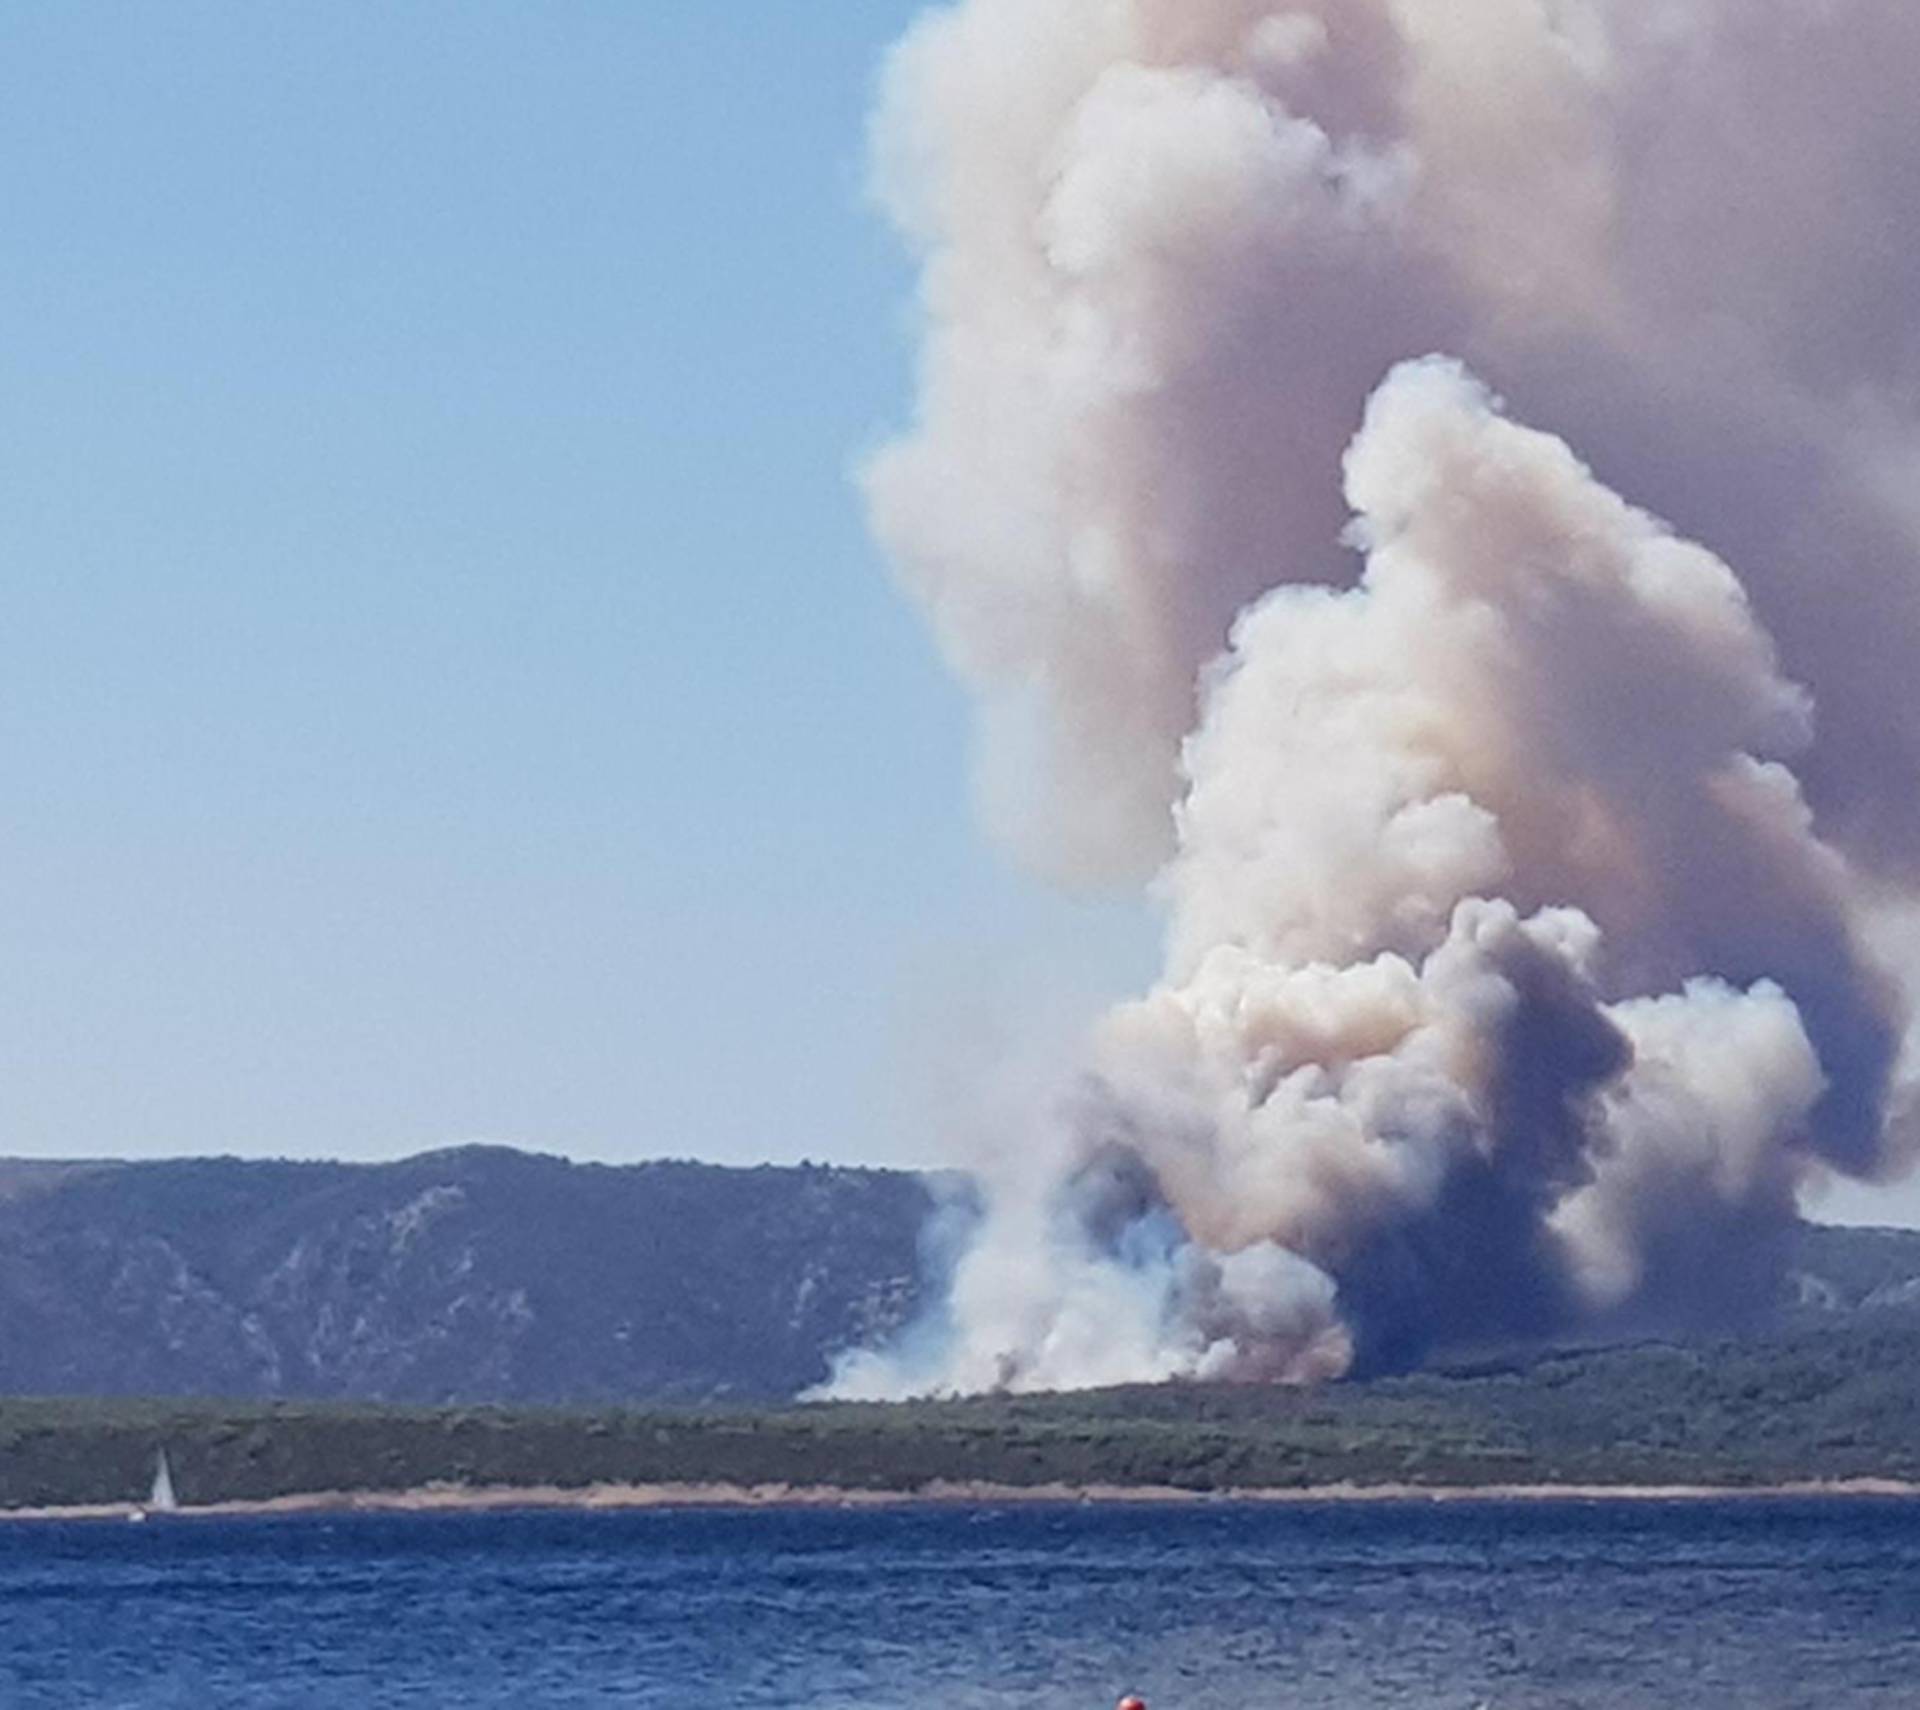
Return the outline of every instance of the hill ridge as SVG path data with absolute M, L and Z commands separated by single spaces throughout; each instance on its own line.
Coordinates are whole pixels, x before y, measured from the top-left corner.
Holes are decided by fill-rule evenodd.
M 833 1164 L 722 1166 L 681 1158 L 593 1164 L 496 1145 L 460 1145 L 384 1163 L 194 1157 L 152 1161 L 0 1159 L 0 1394 L 536 1404 L 776 1402 L 823 1379 L 837 1351 L 887 1336 L 911 1319 L 930 1290 L 921 1241 L 935 1206 L 950 1203 L 964 1178 Z M 1920 1317 L 1920 1232 L 1803 1227 L 1774 1317 L 1782 1331 Z M 1537 1360 L 1541 1350 L 1462 1349 L 1441 1356 L 1433 1368 Z

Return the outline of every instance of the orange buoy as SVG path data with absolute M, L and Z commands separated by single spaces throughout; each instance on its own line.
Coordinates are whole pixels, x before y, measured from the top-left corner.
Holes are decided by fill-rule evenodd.
M 1148 1710 L 1145 1700 L 1136 1695 L 1128 1694 L 1119 1700 L 1116 1710 Z

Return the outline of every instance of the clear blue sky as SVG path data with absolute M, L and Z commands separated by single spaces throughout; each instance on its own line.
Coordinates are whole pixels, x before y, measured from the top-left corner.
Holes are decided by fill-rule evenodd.
M 0 783 L 0 1153 L 147 1155 L 188 1151 L 379 1156 L 484 1136 L 592 1156 L 926 1158 L 950 1091 L 994 1053 L 989 1013 L 1008 1035 L 1146 974 L 1151 930 L 1137 910 L 1067 904 L 1009 877 L 969 821 L 963 707 L 865 538 L 847 467 L 907 407 L 908 268 L 862 196 L 861 131 L 877 58 L 915 10 L 903 0 L 337 5 L 47 3 L 0 9 L 5 266 L 0 269 Z

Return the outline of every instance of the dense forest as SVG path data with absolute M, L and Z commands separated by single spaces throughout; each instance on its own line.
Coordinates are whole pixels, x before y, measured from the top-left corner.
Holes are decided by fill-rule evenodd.
M 911 1493 L 937 1481 L 1177 1487 L 1197 1492 L 1342 1483 L 1448 1486 L 1523 1483 L 1748 1485 L 1806 1480 L 1920 1477 L 1920 1325 L 1894 1320 L 1793 1330 L 1761 1341 L 1690 1346 L 1656 1344 L 1491 1358 L 1413 1376 L 1311 1389 L 1182 1386 L 906 1404 L 679 1410 L 414 1409 L 348 1405 L 19 1400 L 0 1403 L 0 1507 L 130 1501 L 143 1496 L 163 1447 L 184 1504 L 339 1490 L 396 1490 L 438 1483 L 473 1486 L 667 1482 L 816 1485 Z

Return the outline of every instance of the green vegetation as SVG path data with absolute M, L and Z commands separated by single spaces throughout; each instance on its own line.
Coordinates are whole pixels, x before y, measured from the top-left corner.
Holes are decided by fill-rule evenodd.
M 912 1315 L 919 1298 L 919 1238 L 935 1203 L 933 1183 L 911 1174 L 831 1168 L 741 1169 L 663 1162 L 616 1168 L 468 1147 L 379 1166 L 202 1159 L 85 1165 L 0 1162 L 0 1394 L 190 1396 L 444 1404 L 585 1405 L 778 1403 L 826 1377 L 833 1351 L 887 1336 Z
M 747 1411 L 572 1411 L 63 1400 L 0 1400 L 0 1507 L 122 1501 L 143 1495 L 163 1444 L 185 1503 L 346 1489 L 401 1489 L 437 1482 L 474 1485 L 706 1482 L 821 1484 L 904 1492 L 936 1480 L 1174 1486 L 1196 1490 L 1336 1482 L 1459 1485 L 1511 1482 L 1755 1484 L 1807 1479 L 1920 1478 L 1920 1327 L 1888 1319 L 1794 1333 L 1768 1341 L 1701 1346 L 1649 1345 L 1525 1356 L 1322 1390 L 1169 1386 L 1074 1395 Z

